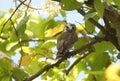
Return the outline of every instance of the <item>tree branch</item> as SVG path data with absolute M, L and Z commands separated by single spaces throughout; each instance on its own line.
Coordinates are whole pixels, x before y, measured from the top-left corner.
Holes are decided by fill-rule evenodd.
M 103 26 L 97 22 L 92 18 L 87 19 L 93 24 L 96 26 L 105 34 L 106 31 L 105 30 Z M 77 9 L 77 10 L 81 15 L 85 16 L 87 14 L 81 9 Z
M 7 24 L 10 19 L 11 21 L 11 19 L 18 9 L 25 1 L 28 1 L 26 0 L 25 0 L 21 2 L 14 11 L 5 23 L 4 23 L 0 33 L 0 37 L 2 33 L 6 24 Z
M 76 60 L 75 61 L 67 70 L 65 70 L 66 75 L 68 75 L 71 69 L 79 62 L 83 59 L 87 57 L 87 56 L 91 54 L 92 51 L 93 53 L 93 50 L 89 50 L 91 51 L 88 51 L 83 54 Z
M 13 27 L 13 28 L 15 31 L 18 41 L 18 42 L 20 46 L 21 51 L 22 53 L 21 54 L 21 58 L 20 58 L 18 67 L 20 68 L 22 60 L 23 52 L 22 44 L 21 43 L 19 35 L 17 31 L 11 18 L 10 17 L 10 21 Z
M 64 57 L 59 59 L 54 63 L 53 64 L 49 64 L 45 66 L 41 69 L 35 74 L 24 80 L 27 81 L 31 81 L 37 77 L 39 76 L 46 71 L 47 71 L 52 68 L 54 67 L 58 67 L 60 63 L 61 63 L 68 58 L 70 58 L 70 57 L 75 55 L 85 49 L 88 48 L 98 42 L 104 41 L 105 39 L 104 35 L 103 37 L 99 37 L 94 39 L 94 40 L 87 44 L 73 51 L 66 54 L 65 55 Z
M 22 4 L 32 9 L 36 10 L 40 10 L 42 9 L 35 8 L 30 6 L 30 5 L 24 3 Z M 19 0 L 17 1 L 21 2 L 23 1 Z
M 104 15 L 103 19 L 107 30 L 110 30 L 111 28 L 110 24 L 106 17 Z
M 21 42 L 25 42 L 36 41 L 40 41 L 45 42 L 45 40 L 43 39 L 34 38 L 32 39 L 25 39 L 21 40 Z

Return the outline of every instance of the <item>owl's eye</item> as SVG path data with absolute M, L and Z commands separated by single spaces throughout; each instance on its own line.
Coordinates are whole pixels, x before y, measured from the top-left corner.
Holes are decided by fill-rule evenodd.
M 72 29 L 75 29 L 75 27 L 72 27 Z
M 66 25 L 66 29 L 69 29 L 68 25 L 67 27 Z

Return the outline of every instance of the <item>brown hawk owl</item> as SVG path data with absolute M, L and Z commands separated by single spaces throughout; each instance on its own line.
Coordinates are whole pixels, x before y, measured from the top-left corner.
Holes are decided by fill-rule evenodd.
M 76 26 L 73 24 L 67 23 L 69 24 L 65 24 L 67 25 L 65 26 L 63 31 L 57 41 L 57 48 L 58 52 L 57 53 L 57 57 L 55 58 L 59 58 L 64 56 L 66 52 L 68 52 L 70 48 L 72 48 L 74 44 L 78 39 L 78 37 L 76 33 Z

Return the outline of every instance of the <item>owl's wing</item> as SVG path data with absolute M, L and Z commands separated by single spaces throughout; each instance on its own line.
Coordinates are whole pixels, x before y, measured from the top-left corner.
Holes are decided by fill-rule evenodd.
M 64 44 L 65 42 L 68 38 L 66 37 L 68 37 L 68 33 L 67 32 L 63 32 L 60 36 L 57 41 L 57 49 L 59 50 L 63 50 L 60 48 L 64 48 Z
M 58 50 L 68 49 L 72 47 L 75 41 L 76 43 L 77 40 L 77 35 L 73 36 L 75 35 L 72 33 L 67 32 L 63 32 L 59 38 L 58 37 L 57 44 L 57 48 Z M 62 48 L 63 49 L 61 49 L 61 48 Z

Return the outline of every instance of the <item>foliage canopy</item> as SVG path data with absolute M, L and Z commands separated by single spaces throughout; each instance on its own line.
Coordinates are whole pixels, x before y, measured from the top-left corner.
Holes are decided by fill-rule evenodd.
M 31 81 L 39 76 L 40 76 L 42 81 L 75 81 L 78 76 L 81 72 L 84 72 L 84 77 L 86 73 L 87 74 L 86 78 L 82 79 L 81 81 L 120 81 L 120 64 L 110 64 L 115 63 L 119 60 L 120 56 L 119 52 L 120 48 L 120 19 L 119 20 L 120 12 L 120 1 L 118 0 L 61 0 L 46 0 L 39 9 L 33 6 L 31 0 L 13 0 L 13 3 L 15 3 L 15 8 L 10 8 L 9 11 L 0 10 L 0 81 L 12 81 L 13 79 L 16 81 Z M 56 48 L 57 39 L 62 31 L 67 22 L 67 17 L 68 11 L 75 11 L 83 16 L 83 23 L 75 23 L 77 28 L 76 32 L 77 32 L 79 39 L 74 46 L 74 50 L 71 51 L 62 58 L 58 60 L 55 59 L 57 51 Z M 58 20 L 54 19 L 59 16 L 57 15 L 61 15 L 66 21 L 58 19 Z M 18 63 L 10 59 L 14 56 L 16 60 L 16 56 Z M 110 72 L 113 72 L 113 75 L 110 75 Z M 45 17 L 41 16 L 45 14 Z M 99 22 L 103 22 L 102 24 Z

